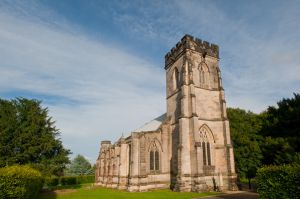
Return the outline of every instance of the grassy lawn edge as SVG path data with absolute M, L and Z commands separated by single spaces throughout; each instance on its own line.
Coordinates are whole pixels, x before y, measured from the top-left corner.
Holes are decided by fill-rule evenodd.
M 102 198 L 109 199 L 141 199 L 139 198 L 148 199 L 170 199 L 168 198 L 177 199 L 187 199 L 204 197 L 218 195 L 223 194 L 219 192 L 203 192 L 199 193 L 193 192 L 174 192 L 168 189 L 156 190 L 149 191 L 145 192 L 130 192 L 122 190 L 113 189 L 94 186 L 91 184 L 83 184 L 82 186 L 72 187 L 65 186 L 63 187 L 58 187 L 56 190 L 53 186 L 51 191 L 42 192 L 39 196 L 39 199 L 85 199 L 83 198 L 90 199 Z

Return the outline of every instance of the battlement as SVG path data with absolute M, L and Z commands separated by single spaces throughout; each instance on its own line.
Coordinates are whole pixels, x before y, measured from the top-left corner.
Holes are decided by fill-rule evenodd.
M 165 69 L 169 67 L 169 65 L 175 62 L 179 56 L 183 53 L 188 49 L 196 51 L 200 53 L 214 57 L 219 58 L 219 49 L 218 45 L 214 44 L 210 44 L 210 43 L 206 41 L 202 41 L 202 40 L 187 34 L 181 39 L 181 41 L 177 43 L 175 47 L 172 48 L 170 52 L 168 52 L 165 56 Z
M 105 144 L 109 144 L 107 145 L 111 144 L 111 141 L 105 140 L 103 141 L 101 141 L 101 145 Z

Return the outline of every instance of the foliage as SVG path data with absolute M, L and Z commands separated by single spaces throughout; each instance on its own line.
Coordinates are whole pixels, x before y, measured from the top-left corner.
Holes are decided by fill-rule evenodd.
M 266 199 L 264 198 L 270 199 L 285 198 L 294 199 L 299 198 L 300 194 L 300 165 L 285 165 L 283 166 L 270 166 L 264 167 L 258 170 L 257 177 L 257 184 L 258 186 L 257 190 L 259 194 L 261 199 Z
M 86 171 L 85 175 L 95 175 L 96 165 L 95 163 L 88 171 Z
M 92 170 L 91 163 L 90 165 L 89 161 L 84 158 L 85 157 L 81 155 L 77 155 L 71 162 L 71 164 L 67 166 L 67 169 L 65 171 L 65 175 L 73 175 L 75 176 L 80 175 L 84 175 L 89 174 Z
M 29 199 L 36 198 L 43 185 L 43 180 L 42 176 L 40 172 L 28 166 L 12 166 L 10 167 L 0 168 L 0 198 L 3 199 Z
M 82 175 L 78 176 L 66 176 L 58 177 L 54 176 L 50 177 L 45 177 L 44 181 L 44 185 L 46 189 L 60 189 L 63 187 L 70 185 L 77 185 L 89 183 L 94 183 L 95 181 L 95 176 L 93 175 Z
M 95 182 L 95 175 L 80 175 L 82 176 L 77 176 L 77 182 L 78 184 L 93 183 Z
M 74 176 L 65 176 L 61 177 L 60 181 L 61 185 L 76 185 L 77 183 L 77 178 Z
M 48 109 L 41 106 L 41 101 L 33 100 L 22 98 L 18 98 L 11 100 L 6 100 L 0 99 L 0 167 L 17 164 L 30 164 L 35 168 L 43 172 L 43 174 L 51 175 L 52 174 L 59 175 L 65 166 L 65 164 L 69 162 L 68 156 L 71 152 L 63 148 L 62 142 L 56 137 L 59 135 L 59 131 L 57 130 L 51 117 L 48 116 Z
M 49 186 L 47 187 L 52 186 L 58 186 L 59 184 L 59 177 L 53 176 L 49 177 L 45 177 L 44 181 L 44 185 Z
M 278 107 L 270 107 L 265 111 L 260 114 L 255 114 L 251 112 L 240 109 L 228 108 L 227 111 L 230 124 L 230 129 L 234 148 L 234 152 L 236 163 L 237 172 L 240 178 L 247 178 L 249 179 L 254 177 L 257 169 L 262 165 L 277 165 L 294 163 L 295 164 L 300 164 L 300 94 L 294 94 L 294 97 L 290 99 L 283 99 L 277 103 Z
M 230 129 L 233 143 L 234 147 L 234 152 L 236 163 L 237 172 L 240 178 L 246 178 L 250 179 L 255 177 L 256 171 L 261 165 L 261 161 L 263 157 L 259 144 L 259 142 L 262 138 L 258 133 L 262 127 L 262 123 L 260 119 L 259 115 L 253 113 L 249 111 L 247 112 L 244 110 L 236 108 L 228 108 L 227 111 L 228 117 L 230 121 Z
M 81 199 L 79 198 L 86 199 L 86 198 L 93 199 L 103 198 L 108 199 L 114 199 L 118 198 L 127 199 L 141 199 L 139 198 L 148 199 L 170 199 L 168 198 L 177 199 L 197 198 L 201 197 L 210 196 L 221 194 L 220 193 L 210 192 L 197 193 L 193 192 L 174 192 L 170 190 L 158 190 L 147 192 L 129 192 L 121 190 L 112 189 L 104 188 L 89 188 L 85 186 L 83 187 L 72 191 L 68 193 L 56 194 L 55 197 L 57 199 Z M 45 194 L 46 195 L 41 194 L 40 199 L 49 199 L 53 198 L 53 195 Z
M 264 158 L 263 163 L 266 165 L 278 165 L 292 163 L 300 163 L 299 158 L 299 152 L 297 156 L 297 154 L 295 146 L 292 146 L 294 145 L 290 143 L 292 142 L 289 138 L 279 137 L 273 137 L 267 136 L 261 144 L 261 146 Z
M 263 123 L 263 127 L 260 133 L 266 137 L 261 144 L 262 151 L 264 156 L 263 163 L 267 165 L 274 164 L 276 165 L 294 163 L 300 163 L 299 159 L 300 145 L 300 94 L 294 94 L 294 97 L 290 99 L 283 99 L 277 103 L 278 107 L 271 106 L 265 112 L 261 114 Z
M 300 94 L 298 94 L 294 93 L 294 97 L 290 99 L 283 98 L 281 101 L 277 102 L 278 107 L 270 106 L 265 114 L 265 117 L 266 121 L 262 133 L 267 136 L 282 137 L 300 137 L 300 125 L 299 121 L 300 117 Z

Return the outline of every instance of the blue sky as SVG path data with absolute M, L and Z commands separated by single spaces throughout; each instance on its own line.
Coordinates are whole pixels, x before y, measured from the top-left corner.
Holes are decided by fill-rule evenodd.
M 115 140 L 123 134 L 127 135 L 148 121 L 165 112 L 165 90 L 164 55 L 187 33 L 220 46 L 221 68 L 227 103 L 228 107 L 238 107 L 259 113 L 284 97 L 292 97 L 292 92 L 300 92 L 300 1 L 240 1 L 236 0 L 196 1 L 178 0 L 168 1 L 114 1 L 54 0 L 26 1 L 0 0 L 0 97 L 8 99 L 21 96 L 43 100 L 43 105 L 50 108 L 50 114 L 55 120 L 65 147 L 71 149 L 74 154 L 82 154 L 94 163 L 98 153 L 100 141 L 106 139 Z

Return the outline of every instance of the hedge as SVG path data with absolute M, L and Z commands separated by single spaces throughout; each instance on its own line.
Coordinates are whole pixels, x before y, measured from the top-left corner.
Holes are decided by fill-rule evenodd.
M 83 175 L 81 176 L 65 176 L 60 178 L 60 184 L 63 185 L 72 185 L 88 183 L 94 183 L 95 181 L 95 176 L 93 175 Z
M 61 184 L 62 185 L 76 185 L 77 183 L 77 178 L 74 176 L 64 176 L 63 178 L 62 176 L 60 180 Z
M 289 199 L 298 199 L 300 195 L 300 165 L 285 165 L 281 166 L 272 166 L 264 167 L 258 170 L 257 177 L 256 176 L 257 182 L 257 190 L 259 194 L 259 199 L 276 199 L 280 198 Z
M 95 181 L 95 175 L 84 175 L 80 176 L 77 176 L 77 183 L 79 184 L 90 183 L 94 183 Z
M 40 172 L 28 166 L 10 166 L 12 167 L 8 167 L 0 168 L 0 198 L 3 199 L 32 199 L 37 197 L 41 189 L 43 184 L 43 180 L 42 176 Z
M 49 187 L 50 186 L 58 186 L 59 184 L 59 178 L 54 176 L 50 177 L 45 177 L 44 184 L 45 185 Z

